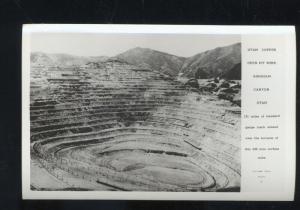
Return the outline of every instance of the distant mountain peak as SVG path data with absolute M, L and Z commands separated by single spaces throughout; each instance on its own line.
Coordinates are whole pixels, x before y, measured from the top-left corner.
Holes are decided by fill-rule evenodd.
M 94 63 L 100 63 L 105 61 L 132 64 L 139 68 L 143 68 L 161 72 L 161 73 L 176 77 L 179 75 L 183 77 L 196 78 L 209 77 L 215 77 L 236 78 L 240 78 L 241 58 L 241 43 L 237 43 L 222 47 L 218 47 L 214 49 L 199 53 L 193 56 L 187 58 L 174 55 L 148 48 L 140 47 L 139 46 L 128 50 L 122 53 L 112 57 L 98 56 L 75 56 L 62 53 L 56 54 L 51 54 L 40 52 L 31 52 L 31 62 L 33 65 L 56 66 L 79 66 L 88 64 L 98 66 Z
M 128 62 L 137 66 L 145 66 L 149 68 L 171 76 L 177 76 L 182 65 L 185 59 L 185 58 L 173 55 L 148 48 L 136 47 L 131 49 L 130 49 L 116 56 L 117 57 Z
M 225 77 L 236 79 L 240 78 L 240 74 L 238 74 L 240 68 L 241 58 L 241 43 L 237 43 L 222 47 L 217 47 L 217 48 L 200 53 L 186 59 L 180 71 L 180 75 L 184 77 L 195 77 L 197 78 L 202 76 L 207 78 L 216 77 Z

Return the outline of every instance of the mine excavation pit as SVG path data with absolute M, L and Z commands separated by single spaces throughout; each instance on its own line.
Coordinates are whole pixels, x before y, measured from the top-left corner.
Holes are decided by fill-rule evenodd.
M 218 95 L 196 90 L 176 79 L 154 71 L 137 67 L 126 62 L 115 60 L 100 63 L 97 68 L 61 67 L 32 67 L 30 102 L 31 180 L 31 189 L 49 191 L 84 191 L 88 190 L 99 191 L 200 191 L 214 192 L 219 191 L 239 191 L 241 174 L 240 163 L 240 107 L 229 100 L 221 99 Z M 206 84 L 207 80 L 201 82 Z

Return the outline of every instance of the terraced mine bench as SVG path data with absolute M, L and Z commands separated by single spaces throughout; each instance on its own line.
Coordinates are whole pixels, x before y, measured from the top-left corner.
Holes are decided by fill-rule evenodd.
M 228 101 L 219 99 L 215 96 L 202 95 L 191 91 L 181 83 L 157 72 L 139 68 L 119 61 L 108 61 L 99 66 L 99 69 L 80 68 L 50 68 L 46 67 L 32 68 L 32 88 L 38 91 L 31 91 L 30 103 L 32 167 L 42 174 L 48 173 L 52 178 L 51 184 L 41 183 L 33 177 L 31 180 L 33 189 L 59 190 L 63 189 L 106 190 L 185 191 L 214 191 L 230 189 L 240 190 L 240 107 L 233 105 Z M 62 185 L 53 184 L 53 179 Z

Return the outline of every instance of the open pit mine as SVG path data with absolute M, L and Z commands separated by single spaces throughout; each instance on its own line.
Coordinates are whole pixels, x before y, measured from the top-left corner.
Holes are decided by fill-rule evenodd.
M 176 79 L 154 70 L 145 69 L 118 59 L 109 59 L 94 66 L 71 66 L 67 67 L 51 66 L 31 66 L 30 109 L 31 175 L 31 190 L 52 190 L 83 191 L 87 190 L 106 191 L 220 191 L 225 192 L 240 191 L 241 167 L 240 153 L 241 107 L 229 100 L 221 98 L 216 94 L 203 91 L 183 83 Z

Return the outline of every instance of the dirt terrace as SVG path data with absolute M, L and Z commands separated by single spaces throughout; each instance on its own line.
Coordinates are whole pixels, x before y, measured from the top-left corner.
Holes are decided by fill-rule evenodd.
M 141 69 L 124 63 L 111 61 L 97 69 L 66 68 L 62 69 L 44 67 L 40 68 L 32 67 L 30 112 L 31 128 L 31 187 L 35 190 L 103 190 L 146 191 L 239 191 L 240 185 L 240 108 L 228 101 L 219 99 L 213 95 L 203 95 L 192 91 L 181 83 L 156 72 Z

